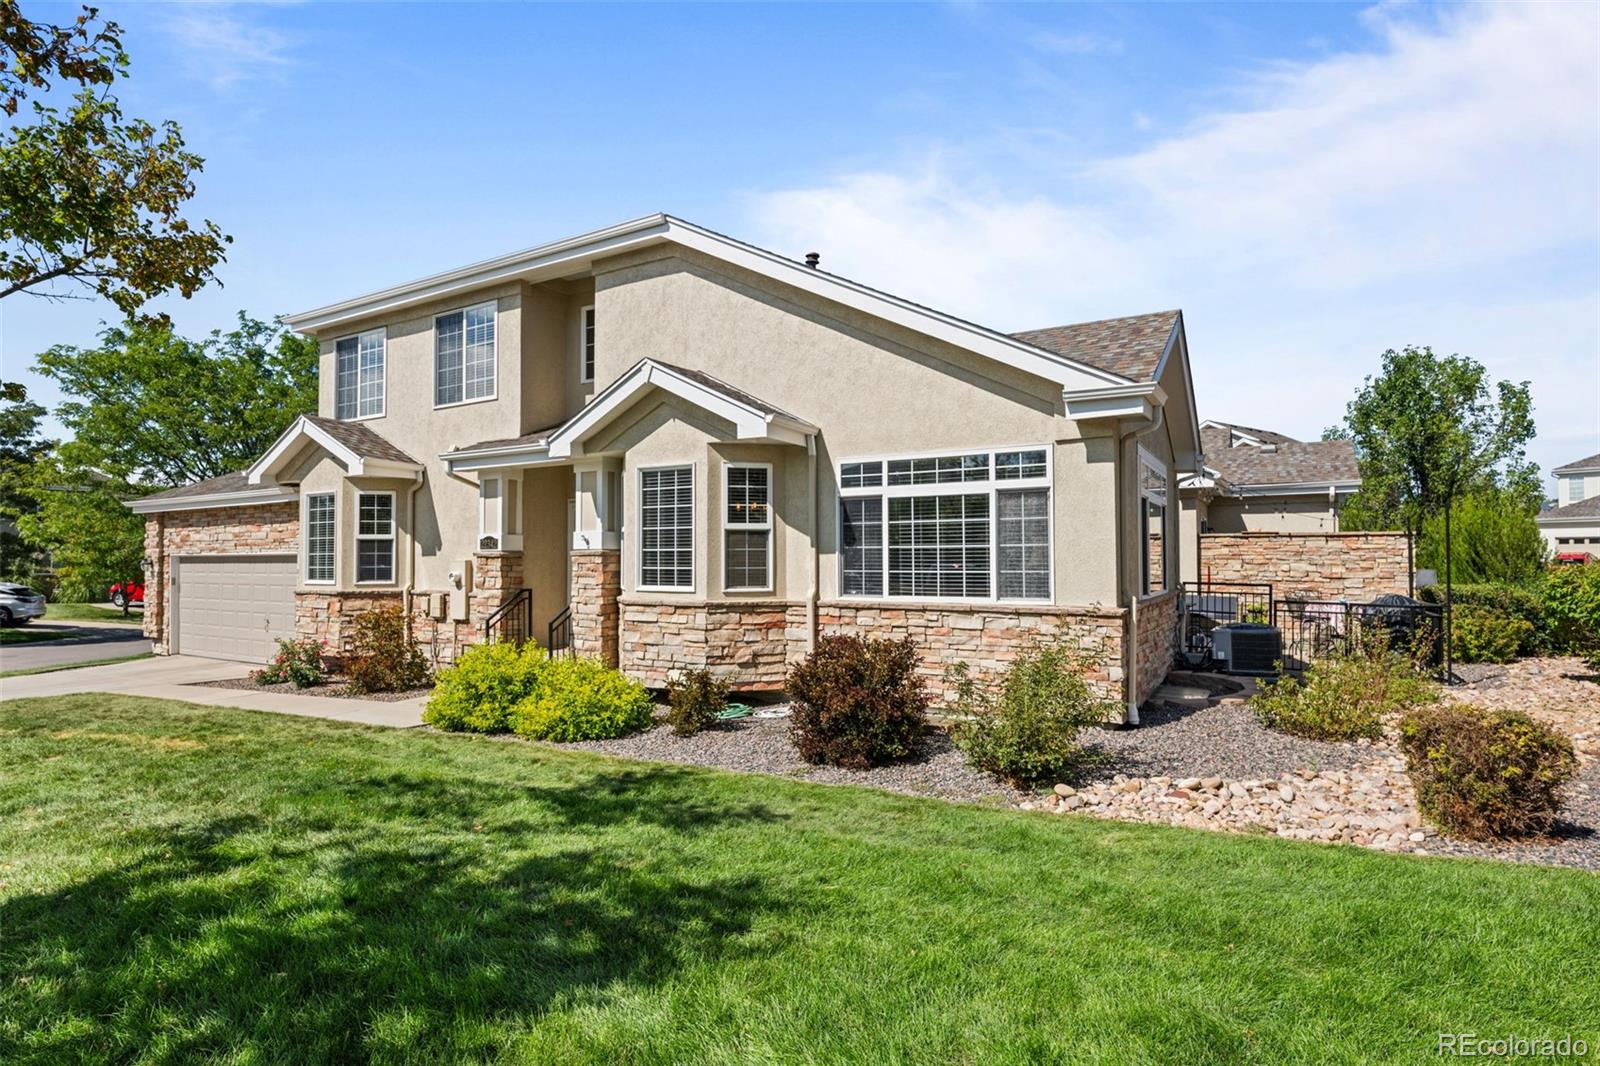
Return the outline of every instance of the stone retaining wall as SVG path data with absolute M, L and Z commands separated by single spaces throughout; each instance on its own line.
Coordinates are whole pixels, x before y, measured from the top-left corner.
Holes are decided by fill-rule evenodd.
M 1406 593 L 1408 585 L 1406 534 L 1399 532 L 1319 533 L 1250 532 L 1200 535 L 1199 572 L 1202 579 L 1218 582 L 1271 582 L 1275 596 L 1300 594 L 1306 598 L 1363 602 L 1385 593 Z
M 152 640 L 156 654 L 167 654 L 170 642 L 170 612 L 171 556 L 238 554 L 275 554 L 296 553 L 299 541 L 298 504 L 289 502 L 232 508 L 166 512 L 148 516 L 145 525 L 144 553 L 148 563 L 143 620 L 144 634 Z
M 1179 590 L 1175 589 L 1139 602 L 1136 623 L 1137 633 L 1136 644 L 1137 652 L 1135 693 L 1138 704 L 1144 704 L 1162 683 L 1173 667 L 1178 643 L 1177 630 L 1180 596 Z

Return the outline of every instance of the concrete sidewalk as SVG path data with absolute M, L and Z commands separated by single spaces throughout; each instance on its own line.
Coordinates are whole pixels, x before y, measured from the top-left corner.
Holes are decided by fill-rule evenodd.
M 149 697 L 398 728 L 419 727 L 424 700 L 420 697 L 396 702 L 277 693 L 256 690 L 207 687 L 204 682 L 248 676 L 251 665 L 183 656 L 159 656 L 149 659 L 99 666 L 89 666 L 30 676 L 0 679 L 0 700 L 99 692 Z

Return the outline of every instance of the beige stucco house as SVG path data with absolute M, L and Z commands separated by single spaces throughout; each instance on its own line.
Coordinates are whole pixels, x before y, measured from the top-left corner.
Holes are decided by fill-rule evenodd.
M 1553 555 L 1575 557 L 1586 555 L 1600 557 L 1600 453 L 1559 467 L 1552 471 L 1557 480 L 1556 506 L 1542 512 L 1536 521 Z
M 1095 680 L 1136 708 L 1169 668 L 1176 633 L 1177 478 L 1202 466 L 1182 313 L 1176 311 L 1005 335 L 670 217 L 657 214 L 307 311 L 287 320 L 322 345 L 320 402 L 249 469 L 133 502 L 147 518 L 147 630 L 163 652 L 264 660 L 278 636 L 314 636 L 342 648 L 353 616 L 377 603 L 404 605 L 418 638 L 441 663 L 488 636 L 528 635 L 604 659 L 655 686 L 680 667 L 706 665 L 749 687 L 775 687 L 821 633 L 844 630 L 915 638 L 936 689 L 945 665 L 965 660 L 981 673 L 1004 663 L 1030 638 L 1080 645 Z

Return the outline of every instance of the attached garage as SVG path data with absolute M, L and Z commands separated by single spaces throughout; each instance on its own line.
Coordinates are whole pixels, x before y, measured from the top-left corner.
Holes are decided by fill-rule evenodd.
M 296 555 L 236 555 L 182 556 L 173 559 L 172 601 L 174 624 L 170 650 L 179 654 L 252 662 L 268 662 L 276 652 L 276 640 L 294 637 L 297 570 Z

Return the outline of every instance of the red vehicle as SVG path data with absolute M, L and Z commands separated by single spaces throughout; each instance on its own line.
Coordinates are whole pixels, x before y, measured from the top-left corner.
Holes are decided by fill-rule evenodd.
M 137 605 L 142 607 L 144 602 L 144 585 L 142 581 L 116 583 L 111 586 L 109 592 L 110 601 L 119 608 L 126 608 L 130 605 Z

